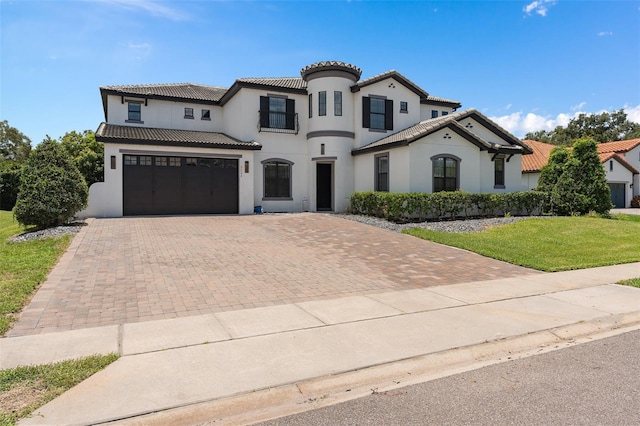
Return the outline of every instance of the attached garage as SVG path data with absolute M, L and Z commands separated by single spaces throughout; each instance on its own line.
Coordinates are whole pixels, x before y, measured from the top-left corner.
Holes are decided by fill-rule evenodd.
M 253 199 L 252 184 L 253 179 L 249 175 L 253 151 L 261 149 L 261 144 L 254 142 L 242 142 L 221 133 L 113 125 L 102 123 L 96 133 L 96 140 L 105 143 L 105 182 L 93 189 L 94 195 L 89 204 L 96 211 L 95 216 L 172 215 L 195 214 L 235 214 L 253 211 Z
M 122 162 L 123 166 L 123 212 L 125 216 L 132 215 L 210 214 L 238 214 L 238 159 L 139 155 L 124 154 Z

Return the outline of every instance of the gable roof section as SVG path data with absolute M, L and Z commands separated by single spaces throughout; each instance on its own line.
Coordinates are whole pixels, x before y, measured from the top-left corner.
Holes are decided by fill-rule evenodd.
M 358 92 L 362 88 L 372 84 L 374 84 L 389 78 L 392 78 L 419 96 L 421 103 L 432 103 L 440 105 L 449 106 L 453 108 L 460 108 L 462 104 L 458 101 L 439 97 L 432 96 L 416 84 L 395 70 L 391 70 L 363 80 L 351 87 L 351 92 Z
M 481 123 L 485 122 L 492 123 L 490 120 L 474 109 L 464 111 L 423 121 L 417 124 L 362 147 L 352 150 L 352 155 L 357 155 L 384 150 L 407 145 L 446 127 L 475 145 L 482 150 L 486 150 L 494 152 L 517 154 L 530 153 L 530 149 L 518 139 L 494 123 L 491 127 L 502 130 L 500 136 L 511 144 L 509 145 L 501 145 L 496 143 L 488 142 L 459 124 L 459 121 L 468 117 L 472 117 L 477 121 Z
M 606 153 L 610 152 L 625 153 L 629 151 L 639 145 L 640 145 L 640 138 L 635 139 L 618 141 L 602 143 L 598 144 L 597 147 L 599 153 Z
M 269 77 L 267 78 L 243 78 L 237 79 L 231 87 L 220 99 L 220 104 L 223 105 L 237 93 L 242 88 L 252 88 L 260 90 L 274 90 L 280 92 L 307 95 L 307 83 L 300 77 L 284 77 L 280 78 L 274 77 Z
M 640 172 L 638 170 L 625 160 L 623 156 L 617 153 L 613 152 L 608 152 L 606 153 L 599 153 L 599 156 L 601 163 L 605 163 L 605 162 L 610 160 L 614 160 L 620 163 L 624 167 L 628 169 L 632 174 L 639 174 Z
M 222 133 L 197 131 L 139 127 L 108 124 L 103 122 L 98 128 L 95 134 L 97 142 L 132 144 L 179 146 L 209 148 L 218 148 L 248 150 L 260 150 L 262 145 L 256 141 L 246 142 L 238 140 Z
M 557 146 L 550 144 L 532 140 L 524 140 L 524 143 L 532 149 L 533 153 L 530 155 L 523 156 L 521 166 L 523 173 L 533 173 L 538 172 L 547 164 L 551 151 Z

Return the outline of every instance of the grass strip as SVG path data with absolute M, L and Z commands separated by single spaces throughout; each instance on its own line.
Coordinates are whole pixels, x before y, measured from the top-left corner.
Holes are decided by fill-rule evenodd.
M 640 278 L 632 278 L 634 279 L 623 280 L 618 282 L 617 284 L 629 286 L 633 287 L 640 288 Z
M 579 269 L 627 263 L 640 261 L 640 216 L 616 215 L 610 219 L 597 217 L 562 217 L 525 220 L 510 224 L 492 227 L 482 232 L 474 233 L 451 233 L 415 228 L 403 231 L 408 234 L 435 242 L 472 251 L 488 257 L 547 272 Z
M 107 366 L 119 358 L 115 353 L 103 356 L 95 356 L 49 364 L 34 366 L 24 366 L 0 371 L 0 426 L 14 425 L 20 419 L 28 416 L 38 408 L 60 395 L 69 389 Z
M 47 275 L 63 252 L 68 246 L 71 240 L 69 235 L 53 238 L 16 243 L 8 241 L 9 237 L 24 231 L 23 227 L 13 220 L 12 212 L 0 211 L 0 336 L 4 336 L 16 319 L 16 314 L 20 312 L 40 283 L 44 281 Z

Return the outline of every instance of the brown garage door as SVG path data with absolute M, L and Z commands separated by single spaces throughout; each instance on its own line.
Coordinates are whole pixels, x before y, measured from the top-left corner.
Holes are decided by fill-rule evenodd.
M 133 155 L 123 155 L 123 201 L 124 215 L 160 215 L 183 214 L 227 214 L 238 213 L 238 192 L 239 188 L 238 159 Z

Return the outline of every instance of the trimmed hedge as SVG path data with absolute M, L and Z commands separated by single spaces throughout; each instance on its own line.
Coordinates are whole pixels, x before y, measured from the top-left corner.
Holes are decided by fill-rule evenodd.
M 532 215 L 541 214 L 543 205 L 549 195 L 545 192 L 537 191 L 528 191 L 490 194 L 486 193 L 474 194 L 462 191 L 427 193 L 396 193 L 367 191 L 353 193 L 350 198 L 350 213 L 380 217 L 395 222 L 400 222 L 454 219 L 458 217 L 466 218 L 477 217 L 492 217 L 510 215 Z

